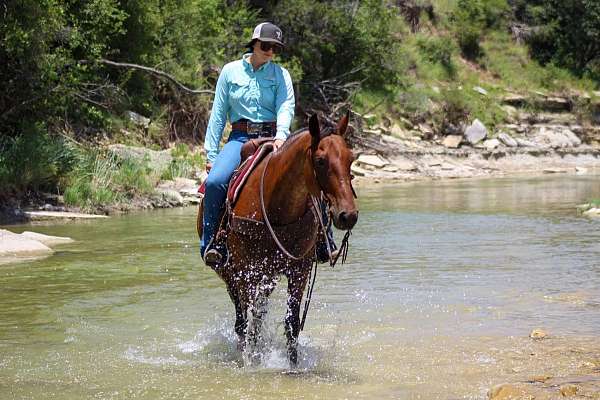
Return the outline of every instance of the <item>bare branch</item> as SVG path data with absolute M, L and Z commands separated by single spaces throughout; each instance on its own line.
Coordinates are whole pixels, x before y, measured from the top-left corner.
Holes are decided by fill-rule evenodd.
M 153 68 L 141 65 L 129 63 L 122 63 L 109 60 L 105 59 L 98 59 L 97 62 L 108 65 L 121 68 L 126 68 L 139 70 L 150 73 L 168 80 L 175 84 L 179 89 L 187 93 L 192 94 L 214 94 L 214 91 L 210 90 L 199 90 L 191 89 L 187 87 L 178 81 L 171 75 L 163 71 Z M 90 63 L 90 61 L 82 60 L 81 63 Z

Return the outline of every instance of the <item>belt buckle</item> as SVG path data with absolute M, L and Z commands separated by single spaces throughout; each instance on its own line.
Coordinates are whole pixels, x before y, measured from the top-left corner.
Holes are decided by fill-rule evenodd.
M 261 123 L 256 123 L 248 121 L 246 125 L 247 127 L 247 134 L 250 136 L 254 136 L 258 137 L 261 135 L 263 128 L 263 124 Z

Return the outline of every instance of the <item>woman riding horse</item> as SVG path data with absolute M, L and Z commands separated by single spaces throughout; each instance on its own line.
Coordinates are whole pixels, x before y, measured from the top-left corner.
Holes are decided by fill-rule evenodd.
M 230 178 L 240 163 L 240 151 L 243 144 L 252 138 L 265 137 L 274 137 L 273 146 L 276 151 L 288 136 L 294 114 L 295 100 L 291 77 L 286 69 L 272 62 L 273 55 L 281 52 L 284 46 L 282 30 L 272 23 L 264 22 L 255 27 L 251 40 L 247 45 L 249 51 L 240 60 L 234 61 L 224 66 L 218 80 L 212 110 L 205 137 L 205 147 L 207 154 L 206 168 L 209 173 L 205 186 L 203 221 L 203 232 L 200 244 L 201 255 L 206 264 L 214 268 L 224 262 L 226 249 L 214 241 Z M 218 148 L 228 117 L 231 122 L 232 128 L 228 141 L 219 153 Z M 320 246 L 319 258 L 323 261 L 330 259 L 327 247 Z

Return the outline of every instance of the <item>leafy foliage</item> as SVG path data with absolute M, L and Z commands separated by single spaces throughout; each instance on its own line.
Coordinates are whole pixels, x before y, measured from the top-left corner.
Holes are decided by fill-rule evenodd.
M 529 43 L 534 56 L 544 64 L 551 63 L 569 68 L 580 75 L 588 75 L 600 83 L 600 2 L 593 0 L 551 0 L 545 1 L 535 0 L 520 5 L 522 19 L 536 25 Z
M 455 34 L 464 57 L 475 60 L 482 55 L 482 49 L 480 45 L 480 41 L 482 36 L 487 29 L 500 27 L 504 23 L 505 17 L 509 10 L 506 0 L 458 0 L 452 16 Z

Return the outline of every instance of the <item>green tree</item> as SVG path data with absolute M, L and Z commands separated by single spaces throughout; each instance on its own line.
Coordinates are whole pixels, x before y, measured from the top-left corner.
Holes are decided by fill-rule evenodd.
M 529 8 L 533 23 L 537 26 L 531 38 L 530 43 L 533 56 L 543 63 L 551 62 L 570 69 L 580 75 L 587 74 L 593 79 L 600 83 L 600 2 L 596 0 L 546 0 L 541 5 L 539 1 L 532 1 Z

